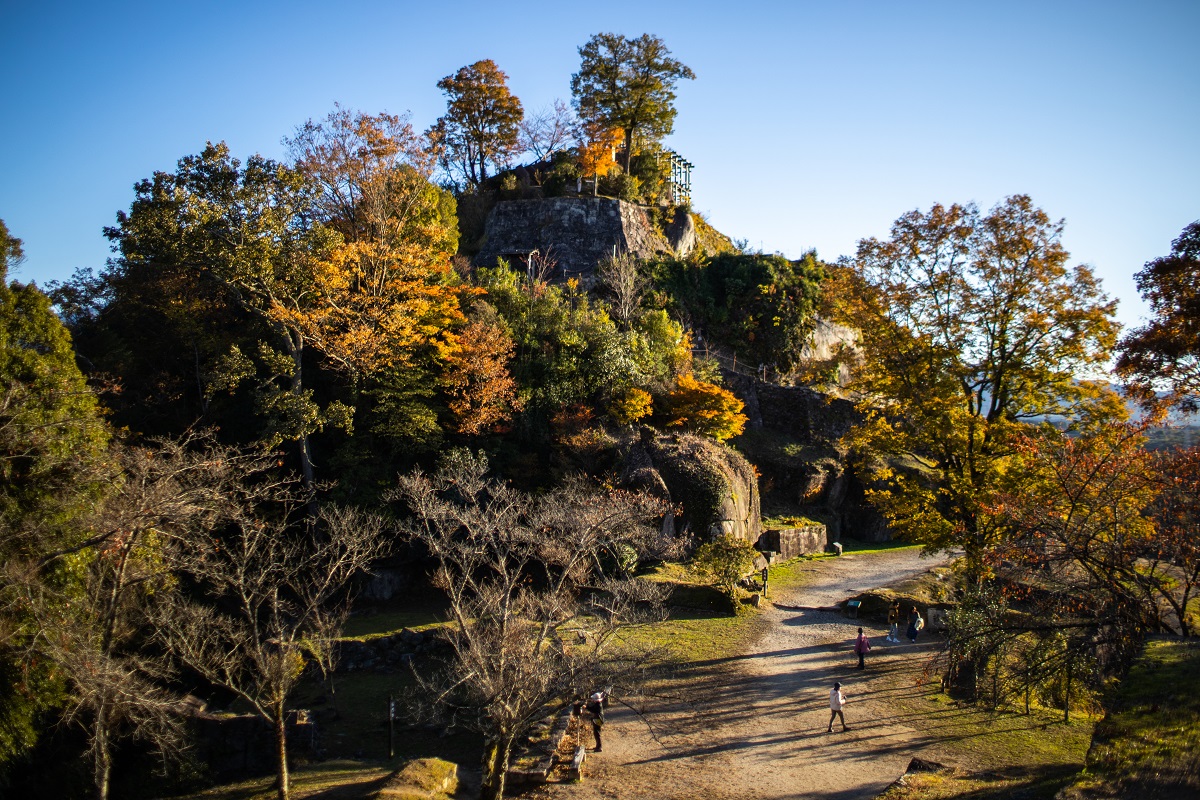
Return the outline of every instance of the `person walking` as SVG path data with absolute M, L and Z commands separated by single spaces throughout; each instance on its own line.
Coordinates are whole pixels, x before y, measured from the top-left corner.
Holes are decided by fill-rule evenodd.
M 854 646 L 854 651 L 858 656 L 858 664 L 857 669 L 865 669 L 865 663 L 864 659 L 866 654 L 871 648 L 868 640 L 864 633 L 863 628 L 859 627 L 858 634 Z
M 898 600 L 893 603 L 889 609 L 888 620 L 890 628 L 887 641 L 899 643 L 899 624 L 902 613 L 899 601 Z
M 830 693 L 830 703 L 831 715 L 827 729 L 827 733 L 833 733 L 832 726 L 835 718 L 841 721 L 843 733 L 847 730 L 842 709 L 846 703 L 846 699 L 841 690 L 841 686 L 840 682 L 835 682 Z
M 924 626 L 924 621 L 917 607 L 913 605 L 908 620 L 907 635 L 911 642 L 915 644 L 919 632 Z

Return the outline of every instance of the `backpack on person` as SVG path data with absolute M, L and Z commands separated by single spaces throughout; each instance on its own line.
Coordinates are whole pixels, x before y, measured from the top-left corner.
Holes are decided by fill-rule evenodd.
M 920 632 L 925 626 L 924 618 L 918 614 L 915 624 L 915 629 Z

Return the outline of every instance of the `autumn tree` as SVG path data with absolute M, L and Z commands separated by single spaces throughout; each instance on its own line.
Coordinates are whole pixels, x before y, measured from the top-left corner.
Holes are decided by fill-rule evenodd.
M 458 432 L 470 435 L 482 433 L 508 418 L 522 407 L 516 384 L 508 370 L 508 364 L 514 354 L 514 342 L 501 327 L 483 320 L 475 320 L 468 324 L 459 337 L 459 348 L 451 358 L 442 380 L 450 397 L 449 408 L 456 421 L 455 427 Z
M 1196 512 L 1194 453 L 1153 455 L 1144 450 L 1147 425 L 1099 421 L 1070 434 L 1046 424 L 1010 434 L 1012 478 L 996 490 L 984 508 L 1006 532 L 983 556 L 991 580 L 970 587 L 950 620 L 949 665 L 957 680 L 997 705 L 1013 694 L 1024 694 L 1027 710 L 1031 697 L 1054 698 L 1066 715 L 1083 688 L 1095 692 L 1104 677 L 1117 673 L 1138 650 L 1146 632 L 1170 632 L 1186 635 L 1189 630 L 1186 606 L 1195 591 L 1198 568 L 1193 530 L 1180 537 Z
M 1122 339 L 1120 346 L 1121 353 L 1116 365 L 1118 373 L 1145 397 L 1152 397 L 1157 388 L 1169 389 L 1186 405 L 1194 408 L 1200 389 L 1200 221 L 1189 224 L 1173 243 L 1170 254 L 1150 261 L 1135 276 L 1139 292 L 1149 304 L 1154 317 L 1149 323 L 1133 330 Z
M 305 316 L 311 333 L 334 368 L 348 377 L 357 399 L 359 438 L 370 437 L 381 443 L 421 450 L 436 447 L 444 426 L 463 432 L 484 430 L 505 417 L 512 408 L 511 378 L 507 374 L 508 345 L 506 338 L 470 325 L 463 309 L 477 291 L 463 284 L 449 263 L 457 248 L 458 234 L 454 196 L 429 182 L 429 164 L 405 120 L 384 114 L 373 116 L 337 109 L 322 121 L 305 123 L 288 142 L 297 166 L 318 187 L 325 224 L 343 232 L 345 242 L 314 267 L 314 313 Z M 362 441 L 345 458 L 362 459 L 371 442 Z
M 510 91 L 507 85 L 507 75 L 489 58 L 464 67 L 439 81 L 437 85 L 448 97 L 448 110 L 427 133 L 439 161 L 447 172 L 464 180 L 469 186 L 477 187 L 488 179 L 488 165 L 501 169 L 518 150 L 519 128 L 523 115 L 521 103 Z
M 672 133 L 675 116 L 675 87 L 679 80 L 696 78 L 692 70 L 674 58 L 660 38 L 646 34 L 634 39 L 611 33 L 599 33 L 578 49 L 581 59 L 580 71 L 572 76 L 571 85 L 574 106 L 583 121 L 601 130 L 619 129 L 624 133 L 625 156 L 624 168 L 628 174 L 635 138 L 657 140 Z
M 720 386 L 696 379 L 691 373 L 679 376 L 676 387 L 663 398 L 661 415 L 667 427 L 681 427 L 722 441 L 741 434 L 748 419 L 743 412 L 744 403 L 728 390 Z
M 854 384 L 865 421 L 849 437 L 860 452 L 886 459 L 874 461 L 874 474 L 887 483 L 873 498 L 899 534 L 934 548 L 964 547 L 972 579 L 983 576 L 983 558 L 1004 532 L 984 504 L 1007 472 L 1013 434 L 1027 421 L 1054 414 L 1072 420 L 1087 414 L 1119 413 L 1110 395 L 1098 384 L 1080 379 L 1102 368 L 1115 341 L 1114 303 L 1108 301 L 1089 267 L 1067 267 L 1068 254 L 1061 244 L 1062 222 L 1053 222 L 1025 196 L 1017 194 L 982 215 L 973 205 L 933 206 L 928 212 L 912 211 L 895 221 L 889 240 L 863 239 L 850 266 L 856 286 L 843 299 L 847 323 L 863 333 Z M 898 473 L 886 466 L 911 458 L 913 469 Z
M 444 675 L 419 674 L 418 704 L 425 710 L 478 730 L 484 737 L 482 797 L 491 800 L 503 798 L 513 747 L 538 721 L 600 685 L 629 682 L 638 664 L 633 652 L 608 647 L 621 627 L 657 614 L 662 599 L 651 585 L 623 573 L 626 552 L 646 552 L 656 538 L 651 521 L 663 510 L 646 497 L 602 490 L 580 481 L 569 482 L 541 496 L 529 496 L 488 475 L 486 458 L 464 451 L 452 451 L 433 475 L 415 472 L 401 477 L 394 497 L 412 511 L 406 534 L 428 551 L 434 564 L 433 583 L 449 600 L 452 657 Z

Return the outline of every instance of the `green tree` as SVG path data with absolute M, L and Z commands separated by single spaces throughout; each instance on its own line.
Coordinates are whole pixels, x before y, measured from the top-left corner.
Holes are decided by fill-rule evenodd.
M 1120 343 L 1121 353 L 1116 365 L 1118 373 L 1144 396 L 1151 397 L 1157 388 L 1167 388 L 1174 392 L 1179 400 L 1194 408 L 1200 391 L 1200 220 L 1187 226 L 1173 242 L 1170 255 L 1151 260 L 1135 276 L 1140 294 L 1150 305 L 1155 319 L 1131 331 Z
M 751 571 L 757 552 L 751 543 L 730 534 L 723 534 L 718 537 L 701 545 L 692 556 L 691 565 L 693 569 L 708 579 L 731 599 L 736 601 L 737 583 Z
M 628 174 L 636 136 L 647 141 L 656 141 L 672 132 L 675 116 L 675 87 L 680 79 L 695 79 L 693 71 L 671 55 L 662 39 L 646 34 L 632 40 L 614 33 L 599 33 L 578 49 L 581 59 L 580 70 L 572 76 L 571 85 L 574 105 L 582 121 L 600 130 L 619 129 L 623 131 L 625 143 L 625 170 Z
M 297 442 L 302 473 L 310 484 L 314 477 L 310 436 L 330 423 L 348 425 L 350 409 L 338 402 L 321 404 L 305 381 L 306 351 L 312 340 L 311 316 L 317 295 L 314 274 L 317 265 L 331 256 L 342 237 L 314 220 L 314 193 L 302 174 L 256 154 L 243 165 L 221 144 L 207 146 L 201 154 L 180 159 L 175 174 L 161 173 L 136 185 L 137 196 L 128 213 L 118 213 L 118 225 L 105 231 L 121 254 L 110 263 L 106 277 L 115 286 L 134 273 L 150 271 L 181 277 L 184 287 L 196 281 L 216 284 L 225 300 L 256 322 L 265 338 L 233 345 L 219 364 L 211 366 L 206 395 L 248 381 L 254 386 L 258 410 L 266 425 L 261 437 L 269 447 L 285 441 Z M 158 304 L 169 304 L 169 298 L 157 298 Z
M 474 188 L 488 179 L 488 164 L 503 168 L 517 151 L 523 111 L 519 99 L 512 94 L 507 85 L 507 75 L 489 58 L 464 67 L 439 81 L 437 85 L 449 98 L 447 113 L 439 119 L 427 134 L 443 167 L 451 174 L 460 177 Z
M 1077 420 L 1081 415 L 1116 413 L 1116 407 L 1102 385 L 1081 380 L 1104 366 L 1116 338 L 1115 304 L 1107 300 L 1090 268 L 1067 268 L 1069 256 L 1061 243 L 1062 222 L 1054 223 L 1024 195 L 1007 198 L 984 216 L 972 205 L 934 206 L 929 212 L 911 211 L 894 222 L 889 240 L 863 239 L 851 264 L 853 289 L 841 298 L 847 323 L 863 333 L 853 387 L 866 420 L 849 437 L 861 453 L 891 458 L 873 462 L 873 471 L 887 486 L 872 496 L 899 534 L 934 548 L 963 547 L 972 578 L 982 577 L 984 553 L 1004 532 L 984 504 L 1007 475 L 1013 433 L 1023 422 L 1051 415 Z M 905 461 L 914 467 L 901 473 L 887 466 Z
M 45 563 L 48 554 L 77 546 L 82 538 L 76 522 L 102 494 L 110 476 L 105 459 L 109 435 L 97 402 L 78 369 L 69 333 L 51 310 L 49 299 L 33 285 L 9 282 L 7 270 L 22 257 L 21 244 L 0 221 L 0 387 L 0 541 L 0 771 L 35 744 L 39 733 L 38 714 L 61 701 L 62 684 L 44 660 L 29 657 L 41 631 L 22 587 L 50 570 Z
M 733 350 L 739 358 L 754 366 L 768 364 L 785 374 L 795 368 L 811 335 L 826 268 L 811 251 L 795 262 L 778 255 L 724 253 L 700 262 L 672 261 L 665 263 L 659 271 L 663 282 L 684 314 L 708 338 Z

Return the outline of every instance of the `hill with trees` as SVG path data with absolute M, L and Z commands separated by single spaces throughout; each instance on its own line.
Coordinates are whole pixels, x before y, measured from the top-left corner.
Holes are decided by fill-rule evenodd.
M 140 796 L 201 782 L 210 765 L 187 761 L 201 708 L 211 704 L 269 731 L 278 797 L 287 800 L 301 686 L 334 687 L 347 617 L 377 571 L 405 587 L 405 602 L 443 614 L 403 657 L 415 686 L 405 706 L 419 723 L 471 729 L 485 798 L 501 798 L 520 746 L 542 722 L 601 684 L 639 681 L 657 656 L 622 637 L 623 630 L 669 613 L 673 593 L 648 575 L 693 558 L 735 611 L 766 513 L 796 520 L 823 514 L 837 536 L 901 537 L 934 550 L 963 551 L 939 670 L 962 697 L 997 707 L 1023 695 L 1064 711 L 1097 702 L 1151 635 L 1194 636 L 1200 571 L 1198 461 L 1191 449 L 1146 455 L 1147 423 L 1129 424 L 1123 400 L 1101 379 L 1112 356 L 1150 405 L 1165 381 L 1177 406 L 1195 407 L 1187 290 L 1195 225 L 1138 276 L 1157 319 L 1120 340 L 1111 303 L 1088 267 L 1070 265 L 1059 223 L 1020 194 L 984 212 L 971 203 L 910 211 L 839 263 L 746 251 L 690 209 L 690 165 L 666 149 L 679 82 L 697 77 L 657 37 L 599 34 L 583 44 L 568 104 L 527 114 L 499 65 L 484 58 L 439 80 L 447 111 L 422 134 L 405 116 L 340 108 L 296 126 L 280 162 L 211 142 L 142 180 L 106 232 L 114 257 L 47 292 L 9 279 L 23 245 L 0 223 L 1 513 L 5 527 L 0 599 L 0 785 L 25 797 Z M 592 214 L 616 216 L 615 246 L 566 255 L 562 237 L 597 238 Z M 814 356 L 813 333 L 821 323 L 854 338 Z M 137 780 L 153 757 L 169 777 L 153 790 Z

